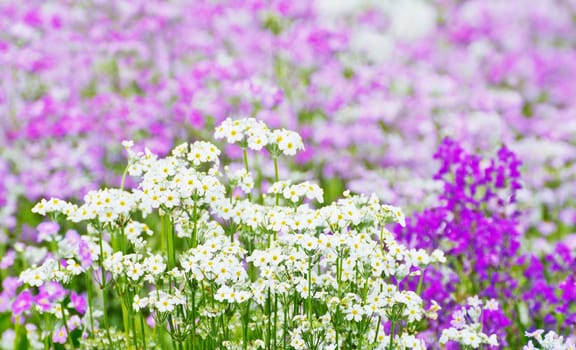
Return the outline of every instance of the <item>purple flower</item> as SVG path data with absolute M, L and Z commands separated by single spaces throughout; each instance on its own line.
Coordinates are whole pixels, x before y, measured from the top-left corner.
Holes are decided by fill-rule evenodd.
M 54 222 L 42 222 L 44 223 L 40 223 L 37 227 L 38 234 L 37 238 L 38 242 L 47 241 L 51 241 L 53 237 L 54 236 L 58 234 L 60 228 L 59 224 L 58 224 Z
M 12 305 L 12 301 L 10 296 L 4 291 L 0 293 L 0 312 L 6 312 L 10 310 L 11 310 Z
M 57 300 L 62 298 L 66 296 L 68 292 L 60 283 L 54 282 L 49 282 L 42 285 L 39 289 L 40 293 L 44 292 L 48 295 L 51 300 Z
M 5 279 L 2 283 L 3 293 L 6 293 L 8 296 L 13 297 L 16 293 L 18 287 L 22 285 L 22 283 L 19 278 L 11 276 L 9 276 L 5 278 Z
M 14 263 L 16 256 L 16 252 L 13 250 L 8 250 L 5 254 L 0 261 L 0 269 L 6 269 L 12 266 Z
M 72 305 L 76 310 L 78 313 L 83 314 L 86 312 L 87 303 L 85 297 L 74 292 L 72 292 L 70 296 Z
M 50 297 L 50 295 L 45 291 L 41 291 L 35 298 L 35 303 L 38 308 L 40 308 L 41 311 L 46 312 L 50 311 L 51 310 L 53 305 L 54 299 Z
M 67 332 L 65 327 L 63 326 L 53 332 L 52 340 L 54 343 L 65 344 L 67 340 Z
M 85 269 L 92 265 L 92 258 L 90 250 L 88 243 L 81 239 L 78 243 L 78 256 L 80 257 L 81 265 L 84 269 Z
M 23 313 L 31 309 L 34 302 L 34 298 L 32 294 L 29 290 L 25 290 L 18 295 L 14 301 L 12 305 L 12 312 L 14 316 L 19 316 Z
M 431 250 L 441 247 L 447 254 L 453 275 L 430 268 L 425 270 L 423 296 L 440 302 L 447 315 L 457 306 L 451 298 L 460 283 L 471 281 L 474 289 L 483 297 L 492 298 L 511 298 L 517 283 L 509 274 L 517 259 L 520 235 L 517 220 L 518 214 L 514 209 L 515 194 L 519 187 L 518 161 L 514 154 L 505 148 L 501 149 L 496 157 L 488 161 L 468 152 L 458 143 L 450 139 L 445 139 L 434 157 L 441 163 L 439 169 L 433 178 L 442 183 L 444 191 L 439 195 L 439 205 L 426 209 L 410 218 L 403 229 L 400 225 L 395 228 L 398 238 L 412 247 Z M 510 324 L 509 315 L 497 313 L 495 317 L 486 321 L 486 326 L 501 336 L 505 335 L 505 326 Z M 451 322 L 440 314 L 438 326 Z M 415 287 L 412 281 L 409 286 Z

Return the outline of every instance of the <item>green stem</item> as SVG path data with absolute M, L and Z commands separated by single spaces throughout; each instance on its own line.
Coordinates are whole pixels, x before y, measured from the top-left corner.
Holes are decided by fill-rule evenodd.
M 20 318 L 18 315 L 15 319 L 15 326 L 14 324 L 15 329 L 14 344 L 14 349 L 18 349 L 19 348 L 20 336 Z
M 125 301 L 125 298 L 123 294 L 121 294 L 122 302 L 121 301 L 122 316 L 124 328 L 124 333 L 125 335 L 127 348 L 129 349 L 131 348 L 130 329 L 129 322 L 128 318 L 129 318 L 128 312 Z
M 271 349 L 271 340 L 272 336 L 271 325 L 271 292 L 270 287 L 267 292 L 266 306 L 267 324 L 266 345 L 266 349 Z
M 421 296 L 421 292 L 423 284 L 424 270 L 421 270 L 420 276 L 419 277 L 419 281 L 417 287 L 417 292 L 416 290 L 417 295 Z
M 339 350 L 340 348 L 340 339 L 338 335 L 338 331 L 334 332 L 336 333 L 336 350 Z
M 122 225 L 122 226 L 120 229 L 120 246 L 123 254 L 126 254 L 127 252 L 127 239 L 126 237 L 124 225 Z
M 273 311 L 274 315 L 273 320 L 273 332 L 272 330 L 273 336 L 273 348 L 276 349 L 277 347 L 277 339 L 276 335 L 277 331 L 277 324 L 278 312 L 277 314 L 278 308 L 278 300 L 276 292 L 274 295 L 274 306 Z
M 395 320 L 393 319 L 392 318 L 391 322 L 389 340 L 389 350 L 393 350 L 394 348 L 394 342 Z
M 123 190 L 125 185 L 125 181 L 129 167 L 130 166 L 126 166 L 126 167 L 123 173 L 121 180 L 120 190 Z
M 69 343 L 72 349 L 75 349 L 74 342 L 73 344 L 71 333 L 68 326 L 67 321 L 67 319 L 65 315 L 65 308 L 63 300 L 60 305 L 61 305 L 61 310 L 64 327 L 65 327 L 67 335 L 67 340 Z
M 312 291 L 312 281 L 311 277 L 312 267 L 312 256 L 309 257 L 308 268 L 308 287 L 307 306 L 307 310 L 308 320 L 311 327 L 312 325 L 312 297 L 311 299 Z
M 243 151 L 243 157 L 244 161 L 245 169 L 248 175 L 249 171 L 248 158 L 247 149 L 246 147 L 242 147 Z M 252 198 L 251 193 L 247 193 L 248 198 L 251 202 Z
M 53 333 L 54 329 L 53 320 L 53 316 L 46 313 L 45 313 L 43 318 L 44 318 L 43 330 L 47 331 L 47 333 L 45 336 L 44 340 L 46 350 L 47 350 L 51 349 L 52 345 L 52 339 L 51 334 Z
M 87 292 L 88 301 L 89 317 L 91 330 L 90 331 L 90 336 L 91 338 L 94 331 L 93 307 L 93 303 L 92 286 L 92 280 L 90 275 L 89 275 L 91 270 L 87 270 L 85 274 L 85 280 Z
M 220 325 L 222 332 L 222 339 L 220 343 L 223 341 L 228 339 L 227 328 L 225 325 L 226 323 L 224 317 L 224 311 L 220 316 Z
M 102 290 L 102 304 L 103 310 L 104 326 L 106 330 L 108 340 L 110 344 L 111 347 L 113 345 L 110 333 L 110 327 L 108 315 L 106 300 L 106 288 L 105 286 Z
M 363 349 L 363 346 L 364 334 L 360 333 L 361 324 L 363 323 L 364 319 L 358 324 L 359 336 L 358 345 L 358 349 Z
M 288 318 L 289 309 L 289 305 L 287 301 L 287 296 L 284 296 L 284 304 L 283 311 L 284 309 L 283 326 L 283 349 L 286 350 L 287 346 L 288 325 L 287 316 Z
M 275 182 L 279 182 L 278 160 L 277 156 L 276 156 L 273 157 L 274 166 L 275 178 Z M 276 193 L 275 196 L 275 205 L 278 206 L 279 204 L 279 193 Z M 276 241 L 277 233 L 275 230 L 273 233 L 273 237 L 274 241 Z
M 198 202 L 194 201 L 193 213 L 193 217 L 194 223 L 192 235 L 192 248 L 196 248 L 197 244 L 197 224 L 198 220 L 197 215 L 197 203 Z
M 172 340 L 171 344 L 173 350 L 174 348 L 178 349 L 178 345 L 179 343 L 174 339 L 175 331 L 174 324 L 173 320 L 172 315 L 169 314 L 167 319 L 170 331 L 170 333 L 169 331 Z M 175 343 L 176 341 L 176 345 Z
M 192 284 L 192 291 L 191 295 L 192 299 L 192 336 L 191 343 L 193 349 L 195 345 L 196 333 L 196 307 L 195 303 L 196 293 L 196 282 L 194 281 L 190 284 Z
M 135 345 L 136 349 L 138 349 L 138 336 L 136 328 L 136 320 L 135 318 L 136 316 L 130 312 L 129 321 L 131 328 L 133 340 Z
M 169 214 L 165 214 L 163 217 L 164 231 L 167 249 L 168 270 L 172 270 L 175 266 L 176 256 L 175 252 L 174 239 L 174 235 L 172 223 Z
M 50 348 L 50 343 L 49 338 L 50 338 L 47 334 L 44 338 L 44 348 L 45 350 L 49 350 Z
M 146 340 L 146 336 L 144 324 L 144 318 L 141 314 L 140 316 L 140 324 L 142 339 L 143 349 L 147 349 Z
M 242 316 L 242 330 L 243 334 L 242 349 L 245 350 L 247 349 L 248 341 L 248 334 L 249 328 L 248 330 L 249 322 L 249 321 L 250 299 L 246 304 L 246 308 Z
M 378 338 L 380 327 L 381 329 L 381 316 L 379 316 L 378 319 L 375 335 L 373 340 L 373 344 L 376 344 Z
M 278 182 L 279 180 L 278 160 L 278 158 L 277 157 L 273 157 L 274 166 L 275 178 L 275 182 Z M 279 193 L 276 193 L 275 198 L 275 205 L 278 205 L 279 203 Z
M 106 273 L 103 264 L 103 258 L 104 260 L 103 253 L 104 255 L 102 240 L 103 242 L 102 234 L 102 230 L 100 227 L 99 232 L 99 244 L 100 252 L 98 261 L 101 272 L 101 282 L 100 286 L 102 294 L 103 315 L 104 319 L 104 325 L 109 343 L 112 345 L 111 335 L 110 334 L 110 329 L 107 310 L 106 299 Z

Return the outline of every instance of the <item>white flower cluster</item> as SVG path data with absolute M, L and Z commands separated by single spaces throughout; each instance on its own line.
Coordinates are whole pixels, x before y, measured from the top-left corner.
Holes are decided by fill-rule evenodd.
M 175 290 L 172 295 L 163 291 L 158 291 L 151 293 L 148 297 L 140 298 L 137 294 L 134 298 L 132 306 L 134 310 L 139 311 L 145 308 L 154 309 L 161 313 L 173 312 L 176 305 L 185 305 L 187 299 L 177 290 Z
M 135 209 L 135 200 L 131 193 L 117 189 L 104 189 L 106 190 L 90 191 L 84 198 L 84 204 L 79 207 L 77 205 L 53 198 L 48 201 L 43 199 L 33 207 L 32 211 L 41 215 L 45 215 L 48 213 L 60 213 L 67 217 L 67 219 L 73 222 L 88 221 L 95 219 L 102 223 L 109 223 L 115 221 L 120 218 L 124 218 L 128 217 L 130 212 Z
M 490 346 L 498 346 L 497 338 L 495 334 L 488 336 L 482 332 L 482 325 L 481 316 L 483 310 L 498 310 L 498 304 L 496 300 L 492 299 L 484 302 L 476 296 L 467 298 L 467 306 L 463 307 L 452 315 L 451 328 L 443 330 L 440 340 L 440 344 L 445 344 L 449 341 L 454 341 L 466 346 L 474 348 L 479 348 L 482 344 L 486 344 Z
M 298 202 L 305 197 L 311 200 L 315 200 L 319 203 L 323 203 L 323 191 L 318 185 L 308 182 L 304 182 L 297 184 L 293 184 L 289 181 L 280 181 L 275 183 L 269 188 L 268 193 L 277 194 L 281 194 L 285 198 L 289 200 L 294 203 Z
M 142 234 L 145 234 L 150 237 L 153 233 L 152 229 L 151 231 L 146 224 L 135 221 L 129 221 L 124 230 L 126 237 L 130 243 L 134 245 L 137 250 L 144 248 L 146 241 Z
M 343 346 L 337 331 L 355 335 L 348 346 L 362 348 L 362 342 L 377 340 L 376 349 L 389 347 L 390 336 L 385 334 L 381 322 L 392 320 L 409 325 L 434 316 L 438 309 L 424 310 L 424 302 L 417 293 L 399 287 L 402 280 L 419 275 L 429 264 L 446 262 L 443 252 L 409 249 L 397 242 L 384 225 L 395 222 L 404 224 L 404 215 L 399 208 L 381 203 L 375 195 L 349 195 L 319 209 L 301 201 L 305 198 L 323 203 L 323 190 L 311 182 L 294 184 L 288 181 L 275 182 L 268 192 L 284 196 L 291 205 L 260 204 L 233 194 L 236 185 L 247 194 L 254 186 L 254 180 L 245 169 L 220 173 L 217 148 L 206 141 L 180 145 L 168 157 L 160 158 L 148 151 L 135 153 L 129 141 L 125 145 L 130 155 L 128 173 L 141 178 L 135 190 L 106 189 L 90 192 L 80 206 L 55 199 L 40 202 L 34 209 L 39 213 L 50 213 L 75 222 L 88 221 L 88 232 L 82 239 L 88 247 L 94 271 L 100 268 L 109 275 L 120 290 L 130 291 L 129 298 L 133 310 L 150 312 L 158 323 L 166 322 L 169 313 L 171 331 L 178 337 L 194 332 L 201 337 L 211 337 L 214 317 L 241 311 L 251 313 L 251 318 L 270 323 L 272 308 L 277 320 L 284 320 L 286 328 L 280 327 L 295 349 L 310 348 L 310 339 L 316 337 L 318 347 L 327 349 Z M 235 121 L 228 119 L 217 129 L 216 136 L 256 149 L 267 146 L 289 155 L 301 148 L 301 138 L 297 134 L 283 130 L 270 130 L 261 122 L 251 119 Z M 51 279 L 62 280 L 54 275 L 65 269 L 72 276 L 86 271 L 74 254 L 62 255 L 68 259 L 65 267 L 51 265 L 26 271 L 21 277 L 28 285 L 39 286 Z M 404 331 L 392 338 L 399 348 L 425 349 L 424 343 L 416 338 L 416 332 Z M 163 220 L 157 233 L 140 221 L 152 213 L 158 213 Z M 244 323 L 245 316 L 238 315 L 230 318 Z M 336 328 L 334 320 L 343 323 Z M 243 327 L 233 322 L 231 327 Z M 271 306 L 272 298 L 278 306 Z
M 38 287 L 42 285 L 47 281 L 53 279 L 55 270 L 56 263 L 53 259 L 49 259 L 40 266 L 41 267 L 32 268 L 25 270 L 21 273 L 19 278 L 22 282 L 31 286 Z
M 181 260 L 182 269 L 186 277 L 199 281 L 211 281 L 215 282 L 219 285 L 223 285 L 227 284 L 234 285 L 240 284 L 246 282 L 247 276 L 245 269 L 240 259 L 244 254 L 244 250 L 236 243 L 232 243 L 226 236 L 215 236 L 209 237 L 204 244 L 199 245 L 182 255 Z
M 208 142 L 202 141 L 197 141 L 190 145 L 190 149 L 186 156 L 186 157 L 194 166 L 198 166 L 203 163 L 214 162 L 218 162 L 220 153 L 220 150 L 213 144 Z M 179 147 L 182 148 L 187 146 L 184 144 Z
M 300 136 L 298 133 L 284 129 L 278 129 L 270 130 L 264 123 L 253 118 L 234 120 L 228 118 L 219 126 L 218 126 L 214 135 L 216 139 L 220 139 L 225 138 L 228 143 L 238 143 L 243 147 L 247 147 L 253 150 L 259 151 L 266 146 L 273 156 L 276 156 L 280 153 L 291 156 L 295 155 L 297 152 L 304 149 L 304 145 Z
M 19 277 L 20 281 L 31 286 L 38 287 L 49 281 L 57 281 L 63 283 L 67 283 L 73 276 L 77 276 L 86 270 L 74 259 L 67 259 L 64 264 L 59 264 L 53 259 L 48 259 L 40 266 L 27 269 L 22 272 Z
M 215 139 L 219 139 L 226 138 L 227 143 L 240 143 L 245 142 L 249 148 L 258 151 L 267 145 L 269 141 L 269 137 L 271 132 L 264 123 L 253 118 L 234 120 L 228 118 L 223 121 L 221 125 L 216 128 L 214 135 Z
M 400 335 L 396 335 L 394 343 L 395 345 L 394 349 L 400 349 L 423 350 L 427 349 L 425 342 L 421 339 L 419 339 L 415 336 L 411 334 L 403 333 Z M 382 336 L 383 340 L 376 349 L 380 350 L 384 350 L 389 349 L 389 345 L 390 343 L 389 338 L 383 337 Z
M 236 186 L 240 188 L 244 193 L 248 194 L 254 187 L 254 181 L 250 173 L 243 168 L 233 171 L 230 170 L 229 167 L 225 167 L 224 171 L 228 178 L 231 186 Z
M 575 350 L 576 347 L 574 339 L 565 339 L 564 337 L 557 334 L 553 331 L 549 331 L 543 336 L 545 331 L 540 329 L 532 332 L 526 332 L 524 336 L 532 338 L 537 342 L 536 346 L 531 339 L 528 344 L 523 347 L 523 350 L 534 350 L 538 349 L 547 350 Z
M 74 209 L 73 205 L 65 201 L 61 200 L 57 198 L 52 198 L 48 200 L 43 199 L 39 202 L 32 208 L 32 212 L 43 216 L 54 213 L 63 213 L 66 215 L 70 214 Z
M 65 236 L 58 235 L 52 237 L 52 245 L 56 249 L 51 253 L 54 255 L 43 258 L 48 255 L 37 257 L 38 262 L 42 262 L 39 266 L 35 265 L 21 272 L 19 279 L 25 284 L 35 287 L 39 287 L 50 281 L 56 281 L 62 283 L 67 283 L 75 276 L 77 276 L 86 271 L 88 267 L 84 261 L 88 256 L 91 260 L 98 259 L 99 251 L 94 242 L 90 237 L 85 236 L 75 239 Z M 105 241 L 101 248 L 106 252 L 112 251 Z M 81 256 L 82 252 L 79 248 L 80 244 L 86 249 L 85 256 Z M 41 250 L 31 250 L 37 254 Z M 47 203 L 53 202 L 49 200 Z
M 117 279 L 124 277 L 134 282 L 136 282 L 142 279 L 150 283 L 154 283 L 157 278 L 166 270 L 166 265 L 162 257 L 158 255 L 152 255 L 145 258 L 143 255 L 137 254 L 129 254 L 125 255 L 121 252 L 116 252 L 105 259 L 103 265 L 106 270 L 111 272 L 114 278 Z

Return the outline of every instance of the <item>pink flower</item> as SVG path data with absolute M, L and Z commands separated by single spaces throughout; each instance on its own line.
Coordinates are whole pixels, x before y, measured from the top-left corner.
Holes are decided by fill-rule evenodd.
M 89 246 L 85 241 L 81 240 L 80 240 L 78 244 L 78 254 L 81 260 L 81 265 L 83 268 L 87 268 L 92 265 L 92 260 Z
M 78 313 L 83 314 L 86 312 L 86 305 L 87 305 L 85 297 L 74 292 L 72 292 L 70 297 L 71 299 L 71 303 Z
M 62 344 L 66 343 L 67 337 L 67 332 L 65 327 L 63 325 L 59 330 L 55 331 L 52 338 L 52 342 Z
M 0 269 L 6 269 L 12 266 L 15 260 L 16 256 L 16 255 L 15 251 L 11 250 L 7 251 L 4 256 L 0 261 Z
M 12 306 L 12 312 L 14 316 L 18 316 L 22 314 L 24 312 L 30 310 L 33 304 L 34 298 L 31 292 L 27 290 L 24 291 L 18 295 Z
M 40 288 L 40 292 L 46 292 L 52 300 L 60 299 L 66 296 L 68 292 L 62 285 L 56 282 L 49 282 L 45 284 Z
M 40 310 L 44 312 L 47 312 L 51 310 L 52 306 L 52 301 L 49 294 L 45 291 L 41 291 L 36 297 L 35 299 L 35 303 Z
M 40 223 L 37 227 L 38 233 L 38 240 L 39 242 L 46 241 L 51 241 L 52 237 L 58 234 L 60 227 L 57 223 L 53 222 L 42 222 L 44 223 Z

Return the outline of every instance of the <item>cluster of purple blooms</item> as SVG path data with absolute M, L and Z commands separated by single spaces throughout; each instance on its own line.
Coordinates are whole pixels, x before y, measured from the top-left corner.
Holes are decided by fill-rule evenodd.
M 437 300 L 445 309 L 431 329 L 439 332 L 452 322 L 451 316 L 471 292 L 488 299 L 500 300 L 502 305 L 499 309 L 485 311 L 482 318 L 483 328 L 487 334 L 497 334 L 503 346 L 507 345 L 506 339 L 534 327 L 552 329 L 562 334 L 571 334 L 576 320 L 574 312 L 575 282 L 573 271 L 576 261 L 573 251 L 561 242 L 555 245 L 554 251 L 542 257 L 521 248 L 521 244 L 527 244 L 523 233 L 519 230 L 522 213 L 516 206 L 516 194 L 522 187 L 519 170 L 522 162 L 506 146 L 499 149 L 495 157 L 489 160 L 470 153 L 452 139 L 445 139 L 434 157 L 440 166 L 434 178 L 442 184 L 442 190 L 438 195 L 438 205 L 414 214 L 407 222 L 405 227 L 396 226 L 397 237 L 412 247 L 426 249 L 441 248 L 451 257 L 448 269 L 428 269 L 423 278 L 423 294 L 426 300 Z

